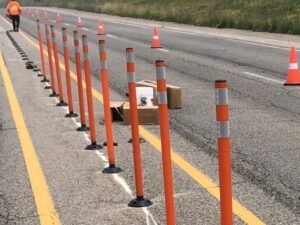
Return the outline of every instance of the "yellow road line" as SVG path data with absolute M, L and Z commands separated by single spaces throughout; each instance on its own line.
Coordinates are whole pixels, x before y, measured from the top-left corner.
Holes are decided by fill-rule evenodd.
M 217 199 L 220 200 L 219 191 L 220 193 L 219 187 L 209 177 L 189 163 L 171 149 L 171 154 L 173 163 L 175 163 L 178 167 L 184 171 L 192 178 L 209 193 Z M 238 202 L 237 200 L 233 199 L 233 213 L 246 223 L 250 225 L 265 225 L 265 223 L 256 216 L 250 211 Z M 158 151 L 161 151 L 161 143 L 159 139 L 154 135 L 148 131 L 142 126 L 139 126 L 140 134 L 143 137 Z M 93 88 L 93 96 L 103 104 L 103 99 L 101 94 Z M 39 49 L 39 46 L 26 35 L 25 33 L 21 32 L 21 35 L 29 42 L 34 46 Z M 77 77 L 71 70 L 71 77 L 77 81 Z M 63 70 L 66 70 L 61 62 L 59 67 Z M 44 54 L 48 55 L 46 51 L 44 51 Z M 83 85 L 85 88 L 85 83 L 83 80 Z
M 42 225 L 61 225 L 60 221 L 53 204 L 48 188 L 46 181 L 44 176 L 37 156 L 24 120 L 22 112 L 16 95 L 8 72 L 3 59 L 1 51 L 0 54 L 0 69 L 6 90 L 12 114 L 16 127 L 19 137 L 28 174 L 39 217 L 40 223 Z

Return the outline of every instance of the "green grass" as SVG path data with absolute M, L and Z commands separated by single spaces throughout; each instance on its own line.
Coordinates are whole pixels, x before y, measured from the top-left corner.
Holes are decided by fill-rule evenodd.
M 300 34 L 300 0 L 97 0 L 84 0 L 67 0 L 61 1 L 45 0 L 41 0 L 42 4 L 102 13 L 140 18 L 191 24 L 195 25 L 222 28 L 234 28 L 258 31 L 262 31 L 295 34 Z

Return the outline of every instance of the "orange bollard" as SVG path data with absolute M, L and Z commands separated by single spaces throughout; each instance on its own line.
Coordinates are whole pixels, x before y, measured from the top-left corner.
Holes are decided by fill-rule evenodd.
M 219 167 L 220 193 L 221 218 L 221 225 L 232 225 L 232 198 L 231 175 L 231 171 L 230 148 L 230 138 L 229 123 L 228 100 L 228 96 L 227 81 L 223 80 L 215 80 L 216 96 L 216 119 L 219 125 L 218 150 Z
M 76 117 L 78 116 L 75 112 L 74 114 L 73 105 L 72 89 L 71 82 L 70 74 L 69 55 L 69 50 L 67 44 L 67 31 L 65 27 L 63 27 L 62 30 L 63 48 L 64 59 L 65 67 L 66 83 L 67 89 L 68 103 L 69 113 L 65 115 L 67 116 L 65 117 Z
M 133 152 L 134 166 L 135 176 L 136 194 L 136 198 L 129 202 L 128 206 L 133 207 L 145 207 L 149 206 L 153 204 L 149 199 L 144 198 L 143 185 L 142 171 L 141 158 L 140 144 L 139 137 L 139 127 L 137 103 L 136 92 L 135 74 L 134 55 L 133 48 L 127 48 L 126 51 L 127 73 L 128 83 L 129 96 L 130 108 L 131 128 L 132 136 Z
M 50 25 L 52 40 L 52 45 L 54 54 L 55 64 L 57 79 L 58 83 L 59 97 L 60 102 L 56 105 L 59 106 L 67 106 L 67 103 L 64 102 L 64 98 L 62 85 L 60 69 L 59 65 L 58 50 L 57 44 L 56 41 L 56 37 L 54 29 L 54 25 Z
M 79 38 L 78 31 L 75 30 L 73 33 L 74 41 L 75 55 L 76 67 L 77 79 L 78 95 L 80 112 L 80 116 L 81 126 L 77 128 L 77 131 L 89 131 L 89 127 L 86 126 L 85 113 L 84 101 L 83 92 L 82 81 L 81 64 L 81 60 L 79 48 Z
M 49 26 L 46 22 L 45 26 L 45 30 L 47 46 L 48 54 L 49 67 L 50 73 L 50 80 L 52 92 L 49 96 L 50 97 L 58 97 L 58 94 L 56 93 L 55 80 L 53 65 L 52 54 L 50 38 L 50 35 Z M 47 87 L 44 88 L 48 89 Z
M 44 56 L 43 49 L 43 39 L 42 35 L 40 31 L 40 23 L 39 19 L 36 20 L 37 26 L 37 32 L 39 44 L 40 56 L 41 61 L 42 71 L 43 80 L 40 82 L 49 82 L 49 80 L 47 80 L 46 75 L 46 69 Z
M 165 67 L 165 62 L 160 60 L 155 62 L 156 66 L 157 91 L 158 98 L 159 112 L 160 131 L 161 139 L 162 161 L 163 167 L 164 185 L 165 195 L 166 219 L 166 225 L 175 225 L 175 212 L 174 205 L 173 186 L 172 169 L 170 147 L 169 121 L 168 109 L 167 94 L 166 82 Z
M 86 89 L 87 100 L 88 106 L 89 118 L 90 130 L 90 134 L 91 144 L 86 147 L 87 150 L 93 150 L 102 149 L 102 146 L 97 144 L 96 139 L 96 132 L 94 114 L 93 102 L 92 93 L 92 88 L 91 79 L 90 66 L 88 56 L 88 39 L 87 35 L 82 35 L 82 39 L 83 55 L 85 73 Z
M 115 166 L 114 147 L 113 136 L 112 125 L 112 121 L 110 107 L 109 85 L 109 82 L 107 64 L 106 58 L 105 41 L 103 40 L 99 40 L 99 56 L 101 68 L 100 75 L 102 85 L 103 99 L 104 111 L 105 125 L 106 131 L 107 147 L 109 166 L 103 170 L 103 173 L 109 173 L 109 174 L 122 172 L 121 168 Z

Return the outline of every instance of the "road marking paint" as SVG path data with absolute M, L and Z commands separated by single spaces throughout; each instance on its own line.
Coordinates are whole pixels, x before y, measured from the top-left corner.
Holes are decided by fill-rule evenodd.
M 148 26 L 138 25 L 129 23 L 125 23 L 119 22 L 109 21 L 109 23 L 112 23 L 126 25 L 136 27 L 147 29 L 152 29 L 152 27 Z
M 111 37 L 117 39 L 119 37 L 109 34 L 106 35 L 109 37 Z
M 285 82 L 280 80 L 270 78 L 256 74 L 248 72 L 242 72 L 245 74 L 258 78 L 273 82 L 277 83 L 282 84 Z
M 53 23 L 56 23 L 56 20 L 52 20 Z
M 66 26 L 70 26 L 70 24 L 66 23 L 63 24 Z
M 0 54 L 0 68 L 7 94 L 13 118 L 17 129 L 22 150 L 32 191 L 33 194 L 41 225 L 61 225 L 59 217 L 55 209 L 46 181 L 33 144 L 28 131 L 26 125 L 14 88 L 12 83 L 7 69 L 4 62 L 1 51 Z
M 172 160 L 178 167 L 184 171 L 192 178 L 209 193 L 218 200 L 221 200 L 219 195 L 220 191 L 218 186 L 207 176 L 202 172 L 193 166 L 177 154 L 176 154 L 172 148 L 171 152 Z M 237 215 L 241 220 L 250 225 L 264 225 L 266 224 L 262 221 L 246 208 L 240 204 L 237 200 L 233 199 L 233 213 Z M 141 126 L 139 126 L 140 133 L 157 151 L 161 151 L 160 142 L 159 138 L 155 136 Z M 99 102 L 103 103 L 103 98 L 101 94 L 92 87 L 92 94 Z M 30 43 L 38 49 L 39 49 L 39 46 L 22 32 L 20 32 L 23 37 Z M 71 77 L 77 82 L 77 76 L 70 70 Z M 59 63 L 60 67 L 63 71 L 65 69 L 63 64 Z M 43 54 L 48 55 L 45 49 Z M 83 80 L 83 86 L 85 89 L 85 83 Z M 2 16 L 0 17 L 5 20 Z
M 169 50 L 161 48 L 159 48 L 160 51 L 169 52 Z
M 86 31 L 90 31 L 89 30 L 88 28 L 84 28 L 83 26 L 82 30 Z

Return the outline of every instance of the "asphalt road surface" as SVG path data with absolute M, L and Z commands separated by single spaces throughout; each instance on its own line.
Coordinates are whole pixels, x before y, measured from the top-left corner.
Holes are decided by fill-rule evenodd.
M 72 32 L 75 28 L 76 20 L 80 15 L 85 27 L 80 29 L 81 33 L 86 33 L 89 37 L 91 67 L 95 80 L 99 79 L 99 66 L 97 41 L 102 38 L 107 42 L 108 61 L 110 72 L 110 84 L 112 89 L 121 96 L 125 96 L 127 84 L 125 61 L 125 48 L 133 47 L 135 51 L 137 80 L 155 80 L 155 72 L 154 61 L 158 59 L 165 59 L 167 66 L 167 81 L 171 84 L 181 86 L 183 107 L 177 110 L 170 110 L 170 124 L 174 136 L 186 141 L 193 147 L 190 149 L 180 148 L 180 143 L 176 143 L 175 149 L 181 154 L 188 157 L 191 164 L 206 171 L 205 165 L 199 165 L 199 153 L 215 158 L 217 154 L 215 145 L 216 141 L 216 133 L 214 91 L 214 81 L 218 79 L 226 79 L 229 84 L 230 119 L 232 143 L 232 165 L 234 173 L 241 177 L 241 183 L 248 184 L 255 184 L 256 188 L 264 191 L 267 197 L 283 204 L 298 218 L 300 213 L 300 145 L 299 139 L 300 133 L 300 88 L 283 86 L 287 71 L 291 44 L 300 47 L 300 41 L 294 36 L 287 35 L 269 34 L 230 30 L 220 30 L 157 22 L 107 16 L 101 16 L 107 35 L 101 37 L 96 35 L 99 15 L 62 9 L 48 8 L 49 20 L 52 24 L 56 17 L 56 12 L 60 11 L 63 22 L 63 26 L 67 27 L 71 47 L 73 42 Z M 21 28 L 31 36 L 36 37 L 36 26 L 34 18 L 24 14 L 21 19 Z M 153 25 L 158 25 L 162 49 L 150 49 Z M 56 26 L 59 46 L 62 50 L 61 33 L 60 28 Z M 70 55 L 73 62 L 74 50 L 70 47 Z M 211 177 L 215 176 L 214 172 L 204 171 Z M 274 221 L 269 223 L 280 224 Z

